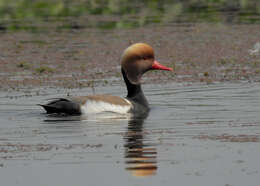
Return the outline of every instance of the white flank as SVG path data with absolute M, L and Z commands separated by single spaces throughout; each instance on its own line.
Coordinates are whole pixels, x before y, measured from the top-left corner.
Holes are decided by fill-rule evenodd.
M 107 112 L 113 112 L 117 113 L 124 114 L 128 113 L 131 108 L 131 104 L 128 100 L 124 99 L 130 104 L 126 106 L 112 104 L 110 103 L 99 101 L 88 100 L 85 104 L 81 106 L 81 112 L 84 114 L 94 113 Z

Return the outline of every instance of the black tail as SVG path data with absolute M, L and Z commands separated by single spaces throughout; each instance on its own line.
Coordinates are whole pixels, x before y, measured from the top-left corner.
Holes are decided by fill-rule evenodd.
M 60 113 L 60 109 L 49 105 L 36 104 L 40 106 L 41 106 L 45 109 L 48 114 L 51 113 Z
M 48 114 L 55 113 L 63 113 L 71 115 L 77 115 L 81 114 L 80 105 L 79 103 L 72 101 L 68 99 L 60 98 L 58 98 L 46 104 L 38 104 L 38 105 L 43 107 L 46 111 Z

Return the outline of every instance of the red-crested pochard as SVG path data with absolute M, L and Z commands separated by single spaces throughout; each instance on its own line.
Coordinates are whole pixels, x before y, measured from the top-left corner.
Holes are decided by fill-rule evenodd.
M 112 112 L 124 114 L 127 113 L 144 113 L 149 111 L 149 106 L 147 101 L 143 93 L 140 80 L 142 75 L 146 72 L 150 70 L 161 70 L 172 71 L 173 69 L 162 65 L 154 59 L 154 51 L 150 45 L 143 43 L 137 43 L 128 47 L 123 53 L 121 59 L 121 70 L 127 89 L 128 93 L 125 99 L 117 96 L 107 95 L 95 95 L 87 96 L 73 97 L 61 98 L 55 99 L 47 104 L 41 105 L 48 113 L 63 113 L 72 115 L 93 113 L 106 112 Z

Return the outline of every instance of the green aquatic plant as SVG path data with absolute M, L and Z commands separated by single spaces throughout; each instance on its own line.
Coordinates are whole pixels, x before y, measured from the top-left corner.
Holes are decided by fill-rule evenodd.
M 16 66 L 20 68 L 27 69 L 31 68 L 30 67 L 29 63 L 24 61 L 20 61 L 22 62 L 19 62 Z
M 203 73 L 204 77 L 208 77 L 209 75 L 209 73 L 207 72 L 205 72 Z
M 35 71 L 40 74 L 45 73 L 53 73 L 54 71 L 54 69 L 47 66 L 42 66 L 37 68 L 36 67 Z
M 46 22 L 63 23 L 60 29 L 73 29 L 82 28 L 83 26 L 77 23 L 77 18 L 75 22 L 70 22 L 71 18 L 85 17 L 84 20 L 90 15 L 113 15 L 120 19 L 111 20 L 107 20 L 101 24 L 99 20 L 94 20 L 95 23 L 88 21 L 89 26 L 91 26 L 103 29 L 122 28 L 131 28 L 146 25 L 144 24 L 163 22 L 163 23 L 176 22 L 224 22 L 247 23 L 259 23 L 260 6 L 258 0 L 188 0 L 184 1 L 174 0 L 147 0 L 143 1 L 131 0 L 77 0 L 72 1 L 66 0 L 0 0 L 0 30 L 13 30 L 11 31 L 23 30 L 37 32 L 40 23 Z M 60 24 L 55 25 L 60 27 Z

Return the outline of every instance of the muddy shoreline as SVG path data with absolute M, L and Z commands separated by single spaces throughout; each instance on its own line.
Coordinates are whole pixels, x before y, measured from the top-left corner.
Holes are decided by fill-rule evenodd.
M 202 82 L 211 83 L 225 81 L 260 81 L 260 52 L 250 53 L 256 43 L 260 41 L 260 25 L 237 25 L 215 24 L 184 23 L 164 26 L 160 25 L 151 25 L 143 28 L 125 29 L 103 30 L 90 28 L 57 32 L 53 31 L 33 33 L 21 31 L 0 33 L 0 91 L 24 88 L 34 88 L 46 86 L 51 87 L 74 88 L 80 88 L 103 85 L 104 86 L 122 81 L 120 70 L 120 56 L 123 50 L 132 43 L 139 42 L 145 42 L 150 44 L 155 50 L 157 60 L 164 64 L 174 68 L 174 73 L 164 72 L 151 72 L 146 74 L 142 80 L 146 83 L 177 82 Z

